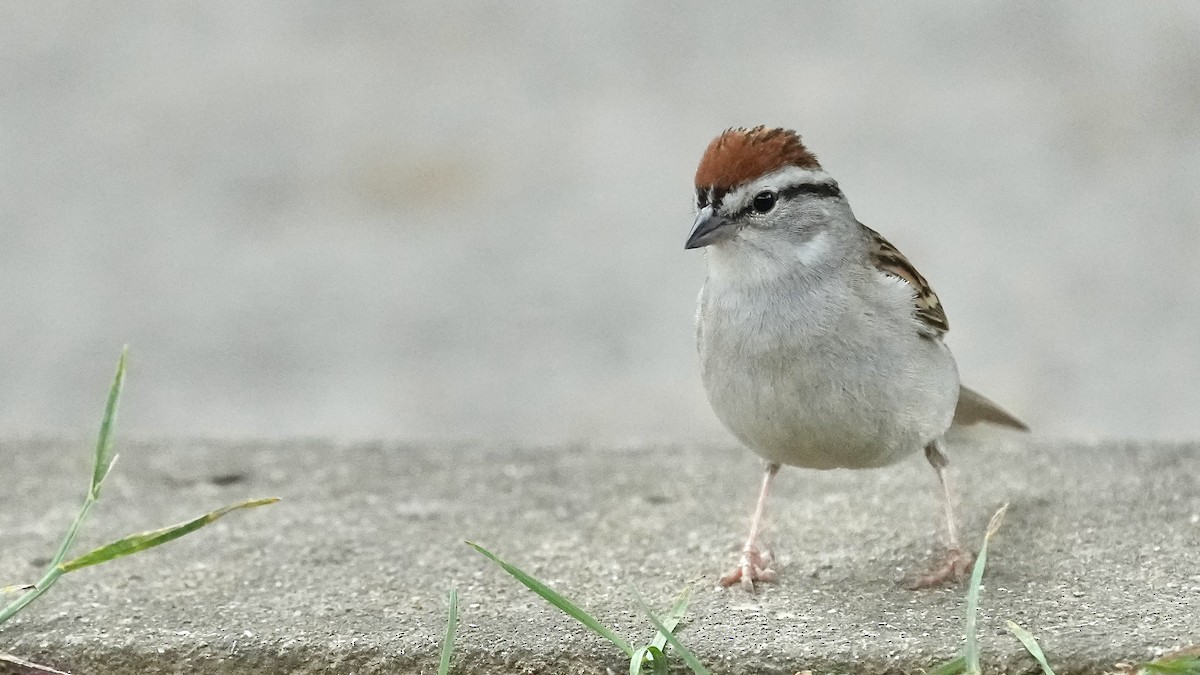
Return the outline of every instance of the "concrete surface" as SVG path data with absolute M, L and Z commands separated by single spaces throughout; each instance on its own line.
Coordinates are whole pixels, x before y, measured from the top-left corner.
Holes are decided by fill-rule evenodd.
M 962 636 L 963 588 L 913 593 L 896 585 L 904 570 L 920 568 L 932 552 L 936 506 L 933 475 L 918 457 L 894 469 L 857 473 L 784 472 L 771 505 L 769 536 L 780 556 L 782 580 L 757 597 L 711 590 L 717 574 L 734 562 L 758 479 L 758 466 L 748 453 L 725 445 L 575 445 L 552 447 L 381 443 L 349 445 L 304 441 L 246 444 L 188 441 L 124 443 L 120 463 L 78 549 L 137 529 L 153 528 L 246 496 L 282 495 L 282 504 L 235 516 L 159 550 L 71 575 L 0 633 L 0 649 L 78 673 L 433 673 L 449 587 L 462 595 L 455 673 L 603 673 L 626 668 L 618 652 L 558 613 L 461 542 L 477 540 L 574 598 L 631 641 L 648 640 L 652 632 L 634 607 L 631 585 L 662 607 L 686 584 L 696 592 L 679 637 L 719 673 L 911 673 L 956 653 Z M 994 542 L 982 605 L 982 647 L 990 672 L 1034 672 L 1002 621 L 1013 618 L 1038 636 L 1060 675 L 1103 672 L 1117 661 L 1141 659 L 1200 639 L 1200 444 L 1069 444 L 1012 438 L 956 442 L 950 450 L 967 532 L 974 544 L 991 512 L 1010 501 L 1009 519 Z M 12 438 L 0 442 L 6 490 L 0 494 L 0 580 L 32 581 L 53 549 L 86 484 L 88 443 Z
M 585 2 L 259 0 L 212 2 L 43 0 L 0 4 L 0 400 L 0 430 L 89 433 L 120 344 L 134 347 L 123 430 L 169 436 L 483 437 L 724 440 L 697 377 L 691 323 L 703 272 L 700 254 L 681 249 L 691 221 L 691 176 L 706 143 L 726 126 L 763 123 L 797 127 L 846 191 L 859 217 L 906 253 L 937 290 L 953 326 L 949 338 L 966 381 L 1050 436 L 1178 439 L 1200 438 L 1200 274 L 1200 3 L 1190 0 L 815 2 L 769 0 L 734 15 L 727 3 Z

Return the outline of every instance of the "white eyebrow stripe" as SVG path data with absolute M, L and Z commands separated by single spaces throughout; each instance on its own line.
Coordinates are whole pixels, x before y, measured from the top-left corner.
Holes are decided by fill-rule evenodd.
M 788 166 L 773 172 L 734 190 L 729 191 L 722 199 L 722 211 L 729 213 L 734 213 L 746 207 L 753 196 L 764 190 L 771 190 L 778 193 L 796 185 L 811 184 L 834 183 L 832 177 L 822 169 L 809 169 L 793 166 Z

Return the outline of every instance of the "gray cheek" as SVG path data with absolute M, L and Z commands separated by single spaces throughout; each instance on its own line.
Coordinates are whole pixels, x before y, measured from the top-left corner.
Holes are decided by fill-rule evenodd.
M 828 214 L 822 209 L 805 204 L 796 204 L 790 206 L 787 210 L 779 214 L 778 220 L 787 225 L 787 229 L 806 238 L 812 234 L 824 222 L 828 219 Z
M 772 216 L 759 216 L 747 215 L 738 219 L 739 227 L 749 229 L 760 231 L 769 231 L 779 226 L 779 220 Z

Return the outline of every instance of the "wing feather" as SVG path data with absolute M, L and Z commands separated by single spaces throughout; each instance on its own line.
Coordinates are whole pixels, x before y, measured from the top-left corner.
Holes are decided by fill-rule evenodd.
M 937 336 L 944 335 L 949 329 L 948 321 L 939 299 L 926 280 L 900 251 L 877 232 L 866 226 L 862 225 L 871 238 L 871 258 L 877 268 L 883 273 L 906 282 L 913 288 L 915 297 L 914 315 Z
M 875 266 L 883 273 L 904 281 L 913 288 L 915 305 L 914 314 L 937 337 L 944 335 L 950 328 L 941 302 L 928 283 L 903 254 L 878 233 L 863 225 L 871 238 L 872 246 L 870 254 Z M 1028 427 L 1024 423 L 984 396 L 962 385 L 954 416 L 953 425 L 964 426 L 982 422 L 1028 431 Z

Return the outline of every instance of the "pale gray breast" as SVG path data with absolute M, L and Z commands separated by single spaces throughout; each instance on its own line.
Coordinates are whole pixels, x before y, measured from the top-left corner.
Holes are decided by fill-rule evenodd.
M 837 284 L 778 293 L 750 293 L 707 285 L 701 295 L 696 328 L 703 379 L 715 412 L 732 433 L 758 453 L 776 462 L 819 468 L 885 465 L 921 448 L 948 428 L 957 395 L 957 376 L 952 357 L 940 341 L 918 336 L 904 307 L 892 294 L 902 291 L 886 282 L 863 290 Z M 792 298 L 786 303 L 769 298 Z

